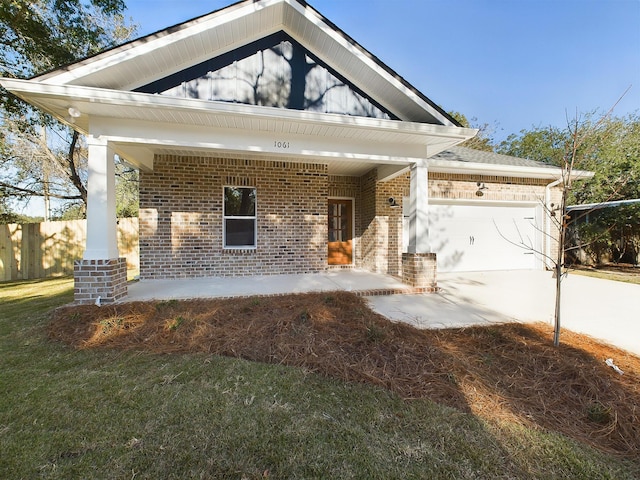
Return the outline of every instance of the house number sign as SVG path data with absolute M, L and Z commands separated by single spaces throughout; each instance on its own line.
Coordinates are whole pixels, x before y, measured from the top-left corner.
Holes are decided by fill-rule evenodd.
M 286 141 L 279 141 L 275 140 L 274 143 L 274 148 L 285 149 L 289 149 L 290 147 L 290 142 Z

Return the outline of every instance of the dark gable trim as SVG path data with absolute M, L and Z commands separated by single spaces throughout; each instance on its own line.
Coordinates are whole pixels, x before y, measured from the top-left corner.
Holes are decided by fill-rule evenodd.
M 360 89 L 326 64 L 283 31 L 280 31 L 214 58 L 205 61 L 135 89 L 135 92 L 155 94 L 168 90 L 181 84 L 203 76 L 212 71 L 216 71 L 230 65 L 234 62 L 242 60 L 262 50 L 266 50 L 276 46 L 282 42 L 287 41 L 302 49 L 315 63 L 324 68 L 355 92 L 370 102 L 377 108 L 388 115 L 393 120 L 400 120 L 397 116 L 381 105 Z

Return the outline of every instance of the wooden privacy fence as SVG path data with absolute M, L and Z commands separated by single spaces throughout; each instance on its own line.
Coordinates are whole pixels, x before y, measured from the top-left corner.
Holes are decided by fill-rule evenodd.
M 0 281 L 35 279 L 73 274 L 74 261 L 83 257 L 86 237 L 86 220 L 74 220 L 72 221 L 60 221 L 29 224 L 0 224 Z M 138 218 L 125 218 L 118 221 L 117 237 L 120 256 L 127 259 L 128 268 L 137 268 L 139 263 Z

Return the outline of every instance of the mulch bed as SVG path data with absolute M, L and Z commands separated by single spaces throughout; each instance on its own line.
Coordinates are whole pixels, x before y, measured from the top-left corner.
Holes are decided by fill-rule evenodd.
M 640 458 L 640 358 L 582 335 L 563 330 L 561 347 L 552 347 L 552 328 L 544 324 L 515 324 L 440 330 L 420 330 L 405 324 L 391 322 L 370 310 L 365 300 L 346 291 L 262 298 L 220 299 L 128 303 L 108 306 L 67 306 L 55 310 L 49 329 L 49 336 L 79 349 L 109 348 L 151 352 L 161 354 L 199 352 L 304 368 L 313 372 L 347 381 L 371 384 L 385 388 L 407 399 L 428 399 L 496 421 L 514 421 L 558 431 L 609 453 L 636 459 Z M 611 357 L 624 374 L 620 375 L 604 362 Z

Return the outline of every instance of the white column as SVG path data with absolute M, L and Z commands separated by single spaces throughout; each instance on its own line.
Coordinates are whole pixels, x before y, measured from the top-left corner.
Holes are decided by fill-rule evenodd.
M 411 165 L 410 176 L 409 219 L 409 232 L 408 253 L 430 253 L 430 246 L 428 226 L 428 171 L 426 161 L 415 163 Z
M 87 232 L 86 247 L 84 255 L 85 260 L 113 259 L 119 257 L 117 244 L 114 153 L 106 140 L 91 135 L 87 138 L 88 148 L 87 213 Z

